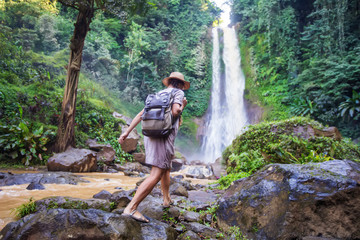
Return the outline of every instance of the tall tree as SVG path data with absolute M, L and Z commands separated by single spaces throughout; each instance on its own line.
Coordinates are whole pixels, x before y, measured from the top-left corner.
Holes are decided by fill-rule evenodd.
M 85 39 L 87 34 L 90 29 L 90 24 L 93 18 L 95 11 L 100 9 L 108 11 L 117 15 L 122 18 L 124 18 L 130 13 L 142 12 L 146 9 L 147 1 L 145 0 L 121 0 L 119 1 L 109 0 L 57 0 L 61 3 L 66 6 L 74 8 L 78 11 L 78 14 L 73 35 L 70 41 L 70 56 L 67 68 L 67 75 L 61 114 L 60 116 L 56 142 L 55 151 L 60 152 L 65 151 L 70 146 L 75 146 L 75 124 L 76 102 L 79 76 L 82 60 L 82 55 Z

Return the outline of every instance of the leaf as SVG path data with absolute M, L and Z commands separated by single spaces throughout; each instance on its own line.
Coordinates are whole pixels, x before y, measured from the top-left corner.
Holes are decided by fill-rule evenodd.
M 25 134 L 28 134 L 29 133 L 29 129 L 24 122 L 20 122 L 19 127 Z
M 24 149 L 20 149 L 21 156 L 22 154 L 24 156 L 26 154 L 26 150 Z
M 30 151 L 34 154 L 36 154 L 36 150 L 33 146 L 31 149 L 30 147 Z
M 41 126 L 41 127 L 33 132 L 34 136 L 36 137 L 40 137 L 43 132 L 43 126 Z

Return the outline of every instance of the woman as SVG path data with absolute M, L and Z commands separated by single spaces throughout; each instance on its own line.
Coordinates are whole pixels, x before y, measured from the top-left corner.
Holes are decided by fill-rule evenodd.
M 136 220 L 143 222 L 150 222 L 136 209 L 140 203 L 152 190 L 157 183 L 161 180 L 161 187 L 163 194 L 163 207 L 169 207 L 172 202 L 169 191 L 170 181 L 171 160 L 174 154 L 174 142 L 178 131 L 180 115 L 187 104 L 187 101 L 182 90 L 186 90 L 190 88 L 190 82 L 184 80 L 184 75 L 178 72 L 174 72 L 162 81 L 167 88 L 161 91 L 166 91 L 171 92 L 174 88 L 179 90 L 173 92 L 172 114 L 175 120 L 174 128 L 167 138 L 151 138 L 144 136 L 144 142 L 146 157 L 146 163 L 153 166 L 149 175 L 138 188 L 134 197 L 124 210 L 123 215 L 127 215 L 130 216 Z M 118 141 L 121 145 L 129 134 L 140 122 L 144 109 L 138 113 L 131 123 L 128 129 L 119 137 Z

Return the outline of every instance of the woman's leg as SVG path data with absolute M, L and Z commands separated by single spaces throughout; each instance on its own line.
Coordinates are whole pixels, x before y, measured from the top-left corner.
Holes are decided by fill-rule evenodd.
M 124 210 L 124 214 L 129 214 L 136 210 L 141 201 L 151 192 L 154 187 L 160 180 L 164 174 L 166 170 L 153 166 L 151 170 L 150 176 L 145 179 L 138 188 L 135 194 L 135 195 L 131 201 Z M 144 217 L 139 212 L 135 212 L 133 216 L 137 218 L 141 218 L 144 219 Z
M 171 202 L 171 199 L 169 191 L 170 183 L 170 169 L 166 169 L 163 175 L 162 174 L 161 183 L 161 187 L 163 194 L 163 201 L 164 199 L 163 205 L 165 206 L 169 206 Z

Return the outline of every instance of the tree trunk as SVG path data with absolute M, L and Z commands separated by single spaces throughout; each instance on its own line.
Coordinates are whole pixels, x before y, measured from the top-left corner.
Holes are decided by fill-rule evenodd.
M 67 68 L 67 72 L 66 83 L 63 101 L 62 105 L 62 109 L 59 121 L 55 150 L 57 152 L 62 152 L 66 150 L 69 146 L 75 147 L 75 132 L 74 128 L 75 124 L 76 102 L 78 83 L 82 58 L 82 53 L 85 39 L 86 35 L 89 30 L 89 26 L 93 17 L 94 9 L 90 7 L 85 9 L 86 8 L 79 9 L 79 14 L 78 14 L 73 36 L 71 40 L 70 49 L 70 57 L 69 62 Z

